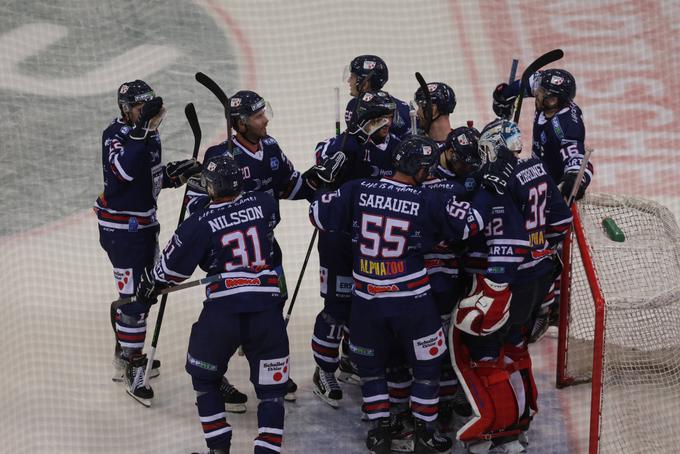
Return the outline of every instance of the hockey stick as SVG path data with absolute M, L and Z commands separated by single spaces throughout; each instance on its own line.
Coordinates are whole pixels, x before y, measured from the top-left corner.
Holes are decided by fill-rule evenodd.
M 529 83 L 530 76 L 540 69 L 540 68 L 553 62 L 561 59 L 564 55 L 563 51 L 560 49 L 555 49 L 542 55 L 530 64 L 524 71 L 521 78 L 520 89 L 515 102 L 513 122 L 517 124 L 519 121 L 523 99 Z
M 423 127 L 424 133 L 429 136 L 429 131 L 431 126 L 432 120 L 432 101 L 430 93 L 426 83 L 421 73 L 417 72 L 416 71 L 415 76 L 419 84 L 421 89 L 423 90 L 426 101 L 426 104 L 424 114 L 425 117 Z
M 595 149 L 586 147 L 585 150 L 584 156 L 569 196 L 567 199 L 567 206 L 571 207 L 582 181 L 584 175 L 587 168 L 587 165 L 590 159 L 591 155 Z
M 312 250 L 318 234 L 318 230 L 315 228 L 309 243 L 296 285 L 284 320 L 286 327 L 289 322 L 294 304 L 295 303 L 308 262 Z M 340 112 L 339 87 L 334 87 L 336 102 L 335 104 L 336 108 L 335 128 L 336 136 L 340 134 L 341 125 L 340 120 Z M 344 135 L 341 150 L 344 150 L 347 134 Z M 357 104 L 355 107 L 355 113 L 360 100 L 361 99 L 357 99 Z
M 232 127 L 231 123 L 230 100 L 218 84 L 212 79 L 200 71 L 195 74 L 195 79 L 213 93 L 218 99 L 223 106 L 227 129 L 227 140 L 229 153 L 232 153 L 233 148 Z
M 211 275 L 204 278 L 164 288 L 158 291 L 157 295 L 164 295 L 194 287 L 208 284 L 216 282 L 227 277 L 227 273 L 219 273 L 221 274 Z M 128 304 L 136 302 L 136 297 L 132 296 L 116 300 L 112 303 L 123 304 Z
M 512 61 L 508 84 L 512 84 L 515 81 L 516 73 L 518 65 L 518 59 L 513 59 Z
M 158 312 L 153 336 L 148 357 L 143 383 L 145 388 L 149 387 L 148 382 L 155 356 L 159 336 L 167 300 L 167 292 L 162 296 Z M 194 137 L 194 146 L 192 155 L 193 159 L 197 159 L 202 135 L 195 108 L 192 103 L 188 103 L 185 107 L 185 115 L 188 121 Z M 186 208 L 186 202 L 188 186 L 185 189 L 177 225 L 179 226 L 184 219 Z

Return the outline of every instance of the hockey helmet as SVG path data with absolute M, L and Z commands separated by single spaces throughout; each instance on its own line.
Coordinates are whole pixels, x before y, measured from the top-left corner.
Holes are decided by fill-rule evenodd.
M 252 91 L 246 90 L 242 90 L 235 93 L 230 99 L 230 118 L 232 123 L 232 127 L 236 128 L 237 120 L 240 120 L 245 123 L 250 116 L 264 109 L 266 110 L 268 118 L 272 118 L 273 114 L 271 108 L 268 102 L 263 99 L 260 95 Z
M 349 66 L 345 71 L 344 79 L 347 80 L 350 74 L 355 74 L 357 78 L 356 83 L 357 88 L 361 86 L 365 80 L 367 76 L 371 73 L 369 90 L 380 90 L 388 80 L 389 75 L 387 66 L 383 59 L 375 55 L 361 55 L 354 58 L 351 62 Z
M 474 128 L 464 126 L 452 130 L 448 135 L 446 140 L 445 149 L 453 151 L 449 154 L 446 154 L 447 158 L 447 164 L 451 169 L 456 162 L 468 166 L 468 172 L 472 173 L 479 170 L 483 164 L 479 149 L 479 144 L 480 132 Z
M 540 73 L 536 86 L 542 88 L 545 92 L 545 96 L 554 96 L 564 103 L 572 101 L 576 94 L 576 83 L 574 78 L 568 71 L 561 69 L 548 69 Z
M 372 135 L 388 123 L 383 120 L 381 122 L 380 118 L 389 115 L 394 115 L 396 111 L 396 104 L 392 97 L 386 91 L 376 91 L 364 93 L 357 101 L 356 112 L 355 116 L 356 122 L 349 122 L 352 126 L 351 133 L 356 135 L 362 143 L 366 143 L 371 135 Z
M 123 114 L 127 114 L 135 104 L 147 102 L 155 98 L 155 93 L 147 83 L 139 79 L 130 82 L 126 82 L 121 85 L 118 90 L 118 104 L 120 109 Z
M 392 158 L 396 170 L 407 175 L 414 177 L 423 169 L 431 170 L 437 164 L 439 153 L 439 146 L 429 137 L 414 135 L 400 143 L 393 153 Z
M 456 105 L 456 98 L 453 90 L 448 84 L 438 82 L 427 83 L 427 87 L 433 105 L 437 106 L 438 111 L 440 115 L 447 115 L 453 113 Z M 423 107 L 427 104 L 427 98 L 422 87 L 419 87 L 414 96 L 416 103 Z
M 204 163 L 201 175 L 201 185 L 206 188 L 211 198 L 230 196 L 235 196 L 241 193 L 243 185 L 243 175 L 240 167 L 232 155 L 228 154 L 211 158 L 208 162 Z
M 482 131 L 479 140 L 479 151 L 482 164 L 493 162 L 500 156 L 508 157 L 509 153 L 517 154 L 522 151 L 521 133 L 516 123 L 503 119 L 497 119 L 486 125 Z

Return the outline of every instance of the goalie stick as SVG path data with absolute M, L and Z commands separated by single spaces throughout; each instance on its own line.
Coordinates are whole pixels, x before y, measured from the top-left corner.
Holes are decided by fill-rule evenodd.
M 145 388 L 149 387 L 148 382 L 154 360 L 157 345 L 167 300 L 167 293 L 164 293 L 161 300 L 156 320 L 153 337 L 148 355 L 148 359 L 144 376 L 143 384 Z M 197 159 L 198 155 L 202 134 L 194 105 L 189 102 L 185 107 L 185 114 L 193 134 L 194 138 L 194 146 L 192 155 L 193 159 Z M 186 202 L 188 186 L 185 189 L 177 225 L 179 226 L 184 219 L 186 208 Z
M 208 76 L 201 72 L 197 72 L 195 75 L 195 79 L 201 84 L 213 93 L 213 95 L 217 97 L 223 107 L 227 128 L 227 140 L 229 153 L 232 153 L 233 145 L 230 100 L 218 84 Z
M 429 136 L 429 131 L 431 126 L 432 120 L 432 101 L 430 93 L 426 82 L 420 72 L 416 72 L 415 76 L 420 86 L 424 93 L 426 104 L 424 111 L 424 117 L 423 130 L 425 134 Z
M 518 124 L 521 112 L 521 108 L 524 96 L 529 83 L 530 76 L 544 66 L 561 59 L 564 55 L 563 51 L 560 49 L 555 49 L 542 55 L 525 68 L 524 72 L 522 73 L 519 93 L 515 102 L 513 122 Z

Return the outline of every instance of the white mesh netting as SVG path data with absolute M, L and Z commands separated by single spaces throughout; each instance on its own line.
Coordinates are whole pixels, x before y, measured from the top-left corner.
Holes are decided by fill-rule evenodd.
M 670 210 L 654 202 L 637 198 L 590 193 L 577 205 L 605 304 L 605 323 L 602 402 L 601 452 L 670 452 L 680 439 L 670 435 L 680 420 L 680 414 L 676 411 L 680 389 L 680 335 L 678 313 L 680 301 L 680 230 Z M 565 378 L 578 382 L 591 380 L 593 371 L 593 344 L 595 325 L 595 309 L 581 254 L 574 240 L 572 251 L 572 264 Z M 610 217 L 625 235 L 625 242 L 611 240 L 601 222 Z
M 427 80 L 448 82 L 456 92 L 458 103 L 452 118 L 455 127 L 472 118 L 479 127 L 492 119 L 490 91 L 508 75 L 511 59 L 520 59 L 520 70 L 541 53 L 559 46 L 566 54 L 560 65 L 572 71 L 578 82 L 577 102 L 583 107 L 596 171 L 594 190 L 653 197 L 680 213 L 680 169 L 675 158 L 680 142 L 675 115 L 680 107 L 666 100 L 679 89 L 677 43 L 680 6 L 675 2 L 642 3 L 630 1 L 564 2 L 440 0 L 427 2 L 331 0 L 294 2 L 205 0 L 132 1 L 40 0 L 0 2 L 0 105 L 3 115 L 0 125 L 0 265 L 3 312 L 0 333 L 6 371 L 0 378 L 0 437 L 4 452 L 74 452 L 186 453 L 204 446 L 189 378 L 182 368 L 189 330 L 200 308 L 201 291 L 178 292 L 169 299 L 157 354 L 163 362 L 161 377 L 153 382 L 157 397 L 151 409 L 142 408 L 109 380 L 113 341 L 107 311 L 115 292 L 109 262 L 98 244 L 96 219 L 89 209 L 101 188 L 100 133 L 117 112 L 115 90 L 122 81 L 144 78 L 166 101 L 170 111 L 161 129 L 165 162 L 190 156 L 192 137 L 182 113 L 185 103 L 195 102 L 203 131 L 203 150 L 225 135 L 220 104 L 192 78 L 200 70 L 216 79 L 229 95 L 240 88 L 254 89 L 271 102 L 276 114 L 268 129 L 300 170 L 311 164 L 314 145 L 334 132 L 333 88 L 340 85 L 343 105 L 348 99 L 341 77 L 343 68 L 356 55 L 373 52 L 386 59 L 391 77 L 385 88 L 400 99 L 410 99 L 417 86 L 412 73 L 419 70 Z M 359 421 L 359 390 L 349 388 L 342 409 L 334 411 L 315 400 L 310 391 L 313 363 L 309 345 L 313 320 L 320 307 L 316 257 L 313 253 L 289 327 L 292 356 L 292 375 L 302 387 L 297 404 L 287 406 L 285 452 L 308 453 L 328 452 L 362 452 L 366 426 Z M 530 431 L 533 452 L 581 452 L 586 437 L 582 425 L 589 403 L 570 390 L 553 390 L 554 340 L 546 339 L 533 348 L 541 409 Z M 277 236 L 283 248 L 289 288 L 294 286 L 311 233 L 304 202 L 283 203 Z M 249 452 L 256 432 L 255 403 L 244 359 L 234 358 L 229 376 L 250 398 L 248 414 L 232 417 L 235 453 Z M 182 191 L 165 190 L 159 200 L 162 244 L 175 226 Z M 531 102 L 526 102 L 522 122 L 523 131 L 531 130 Z M 644 270 L 646 265 L 631 262 L 627 269 Z M 663 262 L 654 269 L 645 272 L 662 274 Z

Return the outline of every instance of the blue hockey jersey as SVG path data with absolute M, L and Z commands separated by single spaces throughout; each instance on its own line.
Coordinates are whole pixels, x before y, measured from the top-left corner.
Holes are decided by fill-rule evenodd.
M 231 202 L 212 203 L 194 213 L 182 223 L 164 249 L 154 268 L 154 276 L 158 282 L 173 285 L 188 279 L 198 265 L 209 275 L 222 274 L 222 279 L 206 287 L 206 303 L 223 304 L 228 312 L 255 312 L 280 304 L 279 278 L 274 269 L 273 254 L 273 230 L 280 220 L 277 201 L 269 194 L 261 192 L 249 192 L 241 195 Z
M 161 163 L 161 141 L 158 131 L 149 132 L 145 140 L 134 140 L 128 136 L 133 129 L 120 119 L 115 119 L 102 133 L 102 161 L 104 189 L 95 202 L 94 209 L 98 217 L 98 224 L 105 228 L 134 231 L 158 225 L 156 214 L 157 198 L 161 188 L 173 186 L 164 171 L 164 167 Z
M 472 204 L 461 201 L 443 191 L 434 191 L 421 186 L 413 186 L 384 178 L 376 181 L 357 180 L 346 183 L 336 191 L 318 195 L 310 207 L 310 219 L 318 229 L 332 231 L 344 231 L 352 236 L 353 259 L 354 296 L 364 302 L 368 313 L 386 316 L 401 314 L 412 309 L 419 297 L 428 293 L 430 289 L 429 279 L 424 264 L 424 253 L 431 250 L 436 242 L 443 238 L 455 241 L 465 240 L 483 228 L 495 198 L 483 189 L 478 192 Z

